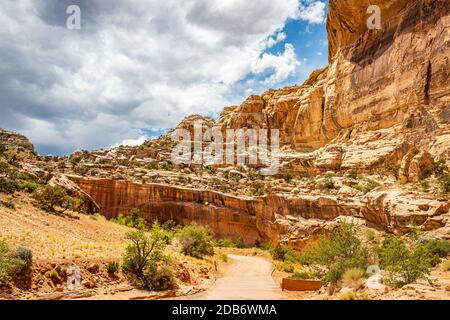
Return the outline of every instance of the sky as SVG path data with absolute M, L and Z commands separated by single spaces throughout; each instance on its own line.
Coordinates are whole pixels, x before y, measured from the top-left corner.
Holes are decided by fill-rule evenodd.
M 249 95 L 261 93 L 268 89 L 300 84 L 316 69 L 327 66 L 326 0 L 183 0 L 3 0 L 0 9 L 0 127 L 24 134 L 32 141 L 40 154 L 65 155 L 79 149 L 93 150 L 122 144 L 136 145 L 173 127 L 187 115 L 200 114 L 217 118 L 225 106 L 238 105 Z M 67 29 L 67 20 L 72 15 L 65 12 L 70 5 L 78 5 L 81 12 L 80 29 Z

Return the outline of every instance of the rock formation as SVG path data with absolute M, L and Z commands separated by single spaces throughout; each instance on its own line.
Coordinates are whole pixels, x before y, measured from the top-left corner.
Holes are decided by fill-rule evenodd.
M 2 144 L 9 147 L 18 148 L 23 148 L 27 150 L 32 152 L 34 151 L 34 147 L 32 143 L 24 136 L 17 133 L 0 129 L 0 144 Z

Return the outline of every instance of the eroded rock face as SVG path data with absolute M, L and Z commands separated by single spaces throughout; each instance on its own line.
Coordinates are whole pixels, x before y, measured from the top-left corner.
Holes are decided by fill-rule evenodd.
M 273 194 L 261 198 L 238 197 L 229 196 L 218 192 L 198 190 L 158 184 L 142 184 L 106 179 L 89 179 L 72 176 L 69 177 L 99 205 L 102 213 L 108 218 L 116 217 L 121 213 L 126 215 L 134 208 L 140 209 L 140 215 L 149 221 L 157 220 L 162 221 L 172 220 L 181 224 L 188 224 L 194 221 L 202 225 L 209 226 L 218 238 L 229 237 L 236 239 L 243 237 L 247 245 L 253 245 L 255 241 L 277 243 L 287 243 L 299 249 L 303 248 L 307 243 L 325 232 L 344 217 L 357 219 L 372 227 L 400 234 L 407 233 L 413 226 L 419 226 L 428 231 L 439 230 L 446 232 L 446 227 L 450 225 L 449 214 L 450 202 L 428 199 L 419 199 L 413 194 L 397 190 L 375 191 L 362 197 L 316 196 L 292 196 Z
M 449 159 L 447 143 L 450 117 L 450 7 L 447 0 L 392 0 L 375 2 L 367 0 L 330 0 L 327 29 L 329 34 L 330 62 L 328 68 L 316 71 L 302 86 L 267 91 L 260 96 L 252 96 L 240 106 L 225 109 L 218 124 L 231 128 L 253 127 L 279 129 L 281 142 L 299 152 L 312 152 L 332 142 L 341 146 L 343 169 L 383 166 L 386 161 L 399 163 L 413 145 L 420 150 L 431 152 L 434 158 Z M 367 26 L 367 9 L 372 3 L 381 7 L 382 30 L 369 30 Z M 361 143 L 361 135 L 371 136 L 370 141 Z
M 32 152 L 34 151 L 34 147 L 32 143 L 24 136 L 17 133 L 0 129 L 0 144 L 11 147 L 15 148 L 19 148 L 20 147 Z

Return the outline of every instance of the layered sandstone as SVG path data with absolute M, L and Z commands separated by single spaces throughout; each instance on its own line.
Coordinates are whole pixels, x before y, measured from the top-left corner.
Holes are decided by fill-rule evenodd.
M 447 0 L 428 1 L 424 0 L 394 0 L 375 2 L 366 0 L 362 1 L 331 0 L 327 26 L 329 35 L 330 61 L 328 68 L 316 72 L 301 86 L 291 87 L 280 90 L 270 90 L 259 96 L 252 96 L 240 106 L 226 108 L 219 120 L 220 125 L 231 128 L 255 127 L 280 129 L 281 143 L 298 152 L 313 152 L 331 143 L 341 150 L 342 169 L 365 168 L 373 169 L 385 165 L 385 160 L 392 164 L 399 164 L 412 147 L 431 152 L 434 158 L 449 159 L 448 155 L 450 92 L 450 7 Z M 382 30 L 369 30 L 366 23 L 369 16 L 366 11 L 370 4 L 377 4 L 381 8 Z M 303 161 L 305 155 L 299 154 L 299 161 Z M 367 136 L 369 141 L 365 142 L 361 135 Z
M 276 243 L 287 242 L 299 248 L 316 236 L 321 234 L 342 217 L 356 218 L 369 226 L 382 230 L 401 234 L 407 232 L 414 226 L 419 226 L 428 231 L 439 230 L 445 233 L 445 227 L 450 226 L 450 202 L 431 199 L 417 199 L 414 194 L 393 190 L 375 191 L 361 197 L 353 197 L 310 195 L 291 196 L 272 193 L 265 197 L 254 198 L 230 196 L 219 192 L 199 190 L 159 184 L 142 184 L 106 179 L 88 179 L 70 175 L 72 180 L 98 204 L 103 215 L 111 219 L 121 214 L 127 215 L 134 208 L 138 208 L 142 217 L 150 221 L 165 221 L 172 220 L 181 224 L 188 224 L 194 221 L 205 226 L 209 226 L 218 238 L 229 237 L 236 239 L 242 237 L 248 245 L 253 245 L 255 241 Z
M 32 152 L 34 151 L 34 147 L 33 145 L 29 140 L 29 139 L 22 135 L 17 133 L 0 129 L 0 144 L 2 144 L 9 147 L 18 148 L 22 148 Z

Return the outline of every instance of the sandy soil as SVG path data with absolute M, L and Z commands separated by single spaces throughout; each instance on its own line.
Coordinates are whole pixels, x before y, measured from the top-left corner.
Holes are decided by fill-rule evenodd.
M 222 277 L 216 281 L 214 285 L 204 292 L 200 294 L 188 297 L 182 299 L 203 300 L 269 300 L 282 299 L 286 297 L 271 276 L 273 270 L 272 263 L 264 258 L 258 257 L 241 256 L 230 254 L 229 257 L 230 262 L 222 269 Z

